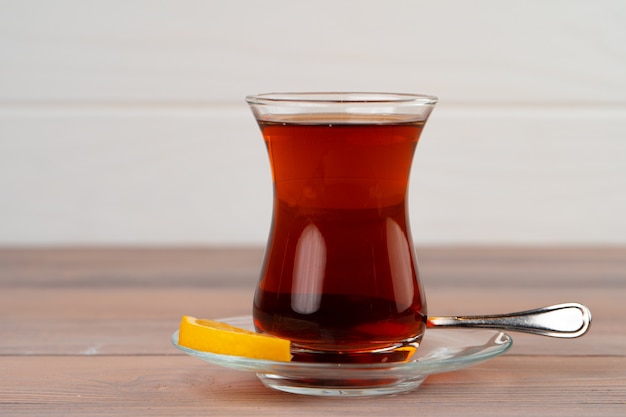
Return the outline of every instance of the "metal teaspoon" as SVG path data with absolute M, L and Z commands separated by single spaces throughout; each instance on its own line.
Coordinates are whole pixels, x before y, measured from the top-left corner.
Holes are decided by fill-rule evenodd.
M 588 330 L 592 319 L 590 310 L 584 305 L 576 303 L 565 303 L 536 309 L 506 314 L 471 316 L 442 316 L 428 317 L 427 328 L 448 327 L 491 328 L 522 332 L 561 338 L 574 338 L 584 335 Z

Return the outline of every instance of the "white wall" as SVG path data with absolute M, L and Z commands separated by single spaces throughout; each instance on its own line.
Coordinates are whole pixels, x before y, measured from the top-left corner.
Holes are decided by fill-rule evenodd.
M 580 1 L 445 0 L 441 1 L 179 1 L 80 1 L 0 1 L 0 245 L 109 244 L 264 244 L 271 215 L 271 179 L 262 139 L 243 99 L 246 94 L 272 91 L 355 90 L 429 93 L 441 97 L 416 152 L 410 192 L 413 235 L 419 244 L 626 244 L 626 3 L 620 0 Z

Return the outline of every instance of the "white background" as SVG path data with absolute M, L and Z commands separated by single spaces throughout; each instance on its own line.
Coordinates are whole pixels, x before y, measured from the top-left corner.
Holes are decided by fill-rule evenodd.
M 44 1 L 0 1 L 0 245 L 196 245 L 263 245 L 270 227 L 272 190 L 269 166 L 261 136 L 243 98 L 248 94 L 273 91 L 382 91 L 428 93 L 441 98 L 418 145 L 410 187 L 410 213 L 414 239 L 422 245 L 521 244 L 626 244 L 626 2 L 620 0 L 586 1 L 493 0 L 393 1 L 150 1 Z

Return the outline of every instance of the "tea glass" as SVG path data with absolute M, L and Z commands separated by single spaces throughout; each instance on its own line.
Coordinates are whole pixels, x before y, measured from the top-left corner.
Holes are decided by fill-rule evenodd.
M 424 126 L 437 101 L 436 97 L 426 95 L 381 93 L 271 93 L 246 97 L 263 135 L 269 158 L 274 190 L 273 215 L 264 261 L 253 304 L 253 320 L 257 331 L 288 339 L 292 342 L 294 357 L 300 361 L 346 363 L 368 363 L 406 360 L 418 346 L 426 328 L 426 301 L 419 275 L 408 218 L 407 191 L 414 152 Z

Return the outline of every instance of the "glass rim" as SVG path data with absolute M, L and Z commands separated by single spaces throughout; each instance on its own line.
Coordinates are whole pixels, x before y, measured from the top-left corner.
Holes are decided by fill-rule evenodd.
M 265 93 L 246 96 L 246 103 L 253 105 L 318 105 L 322 104 L 349 105 L 370 105 L 375 104 L 410 105 L 435 105 L 439 99 L 435 96 L 423 94 L 403 93 L 365 92 L 276 92 L 274 93 Z

